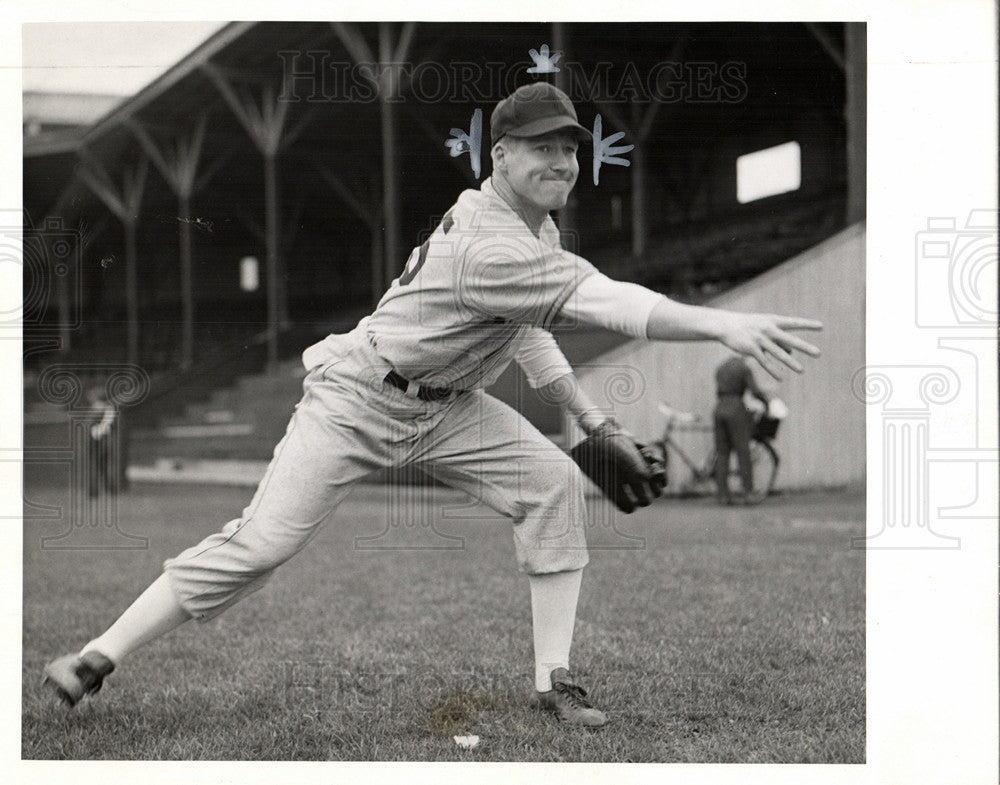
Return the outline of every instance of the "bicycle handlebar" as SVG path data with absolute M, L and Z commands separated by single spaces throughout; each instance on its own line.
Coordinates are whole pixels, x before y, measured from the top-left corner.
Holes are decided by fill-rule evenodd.
M 704 418 L 694 413 L 675 409 L 665 402 L 658 403 L 658 410 L 668 418 L 668 423 L 682 423 L 686 424 L 693 423 L 702 422 Z

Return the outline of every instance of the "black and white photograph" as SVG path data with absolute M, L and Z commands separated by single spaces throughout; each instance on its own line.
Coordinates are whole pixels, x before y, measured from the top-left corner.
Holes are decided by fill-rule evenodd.
M 306 777 L 348 776 L 344 763 L 374 764 L 362 776 L 467 781 L 510 775 L 701 781 L 994 782 L 997 772 L 997 281 L 995 7 L 967 1 L 950 15 L 934 4 L 791 5 L 750 16 L 732 7 L 595 14 L 558 6 L 505 13 L 373 8 L 363 17 L 326 8 L 233 8 L 142 16 L 104 6 L 40 15 L 18 8 L 11 116 L 21 109 L 4 209 L 5 358 L 11 392 L 3 421 L 10 596 L 10 765 L 24 781 L 45 781 L 72 763 L 101 761 L 102 782 L 136 777 L 126 762 L 157 762 L 148 778 L 204 780 L 207 762 L 324 763 Z M 943 131 L 944 100 L 976 109 Z

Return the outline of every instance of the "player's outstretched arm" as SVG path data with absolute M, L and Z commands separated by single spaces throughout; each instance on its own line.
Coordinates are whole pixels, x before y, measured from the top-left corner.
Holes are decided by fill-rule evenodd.
M 562 307 L 560 314 L 570 320 L 598 325 L 625 335 L 653 340 L 717 340 L 738 353 L 755 358 L 769 374 L 780 380 L 780 369 L 784 365 L 797 372 L 802 372 L 802 365 L 791 355 L 794 350 L 814 357 L 819 355 L 819 348 L 788 332 L 792 330 L 822 330 L 822 323 L 812 319 L 767 314 L 745 313 L 679 303 L 640 285 L 613 280 L 598 272 L 594 272 L 583 280 Z
M 821 330 L 822 323 L 813 319 L 767 314 L 737 312 L 680 303 L 665 298 L 656 304 L 649 316 L 646 333 L 650 340 L 717 340 L 738 353 L 752 357 L 774 378 L 781 379 L 782 365 L 798 373 L 802 373 L 803 367 L 793 355 L 794 350 L 818 358 L 820 349 L 788 331 L 795 330 Z

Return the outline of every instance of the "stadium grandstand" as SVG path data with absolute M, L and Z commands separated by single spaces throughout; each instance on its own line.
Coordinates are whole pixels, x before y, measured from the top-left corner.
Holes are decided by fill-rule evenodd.
M 837 23 L 425 23 L 235 22 L 224 26 L 132 97 L 24 95 L 24 356 L 27 447 L 55 438 L 45 432 L 60 428 L 57 403 L 37 383 L 53 367 L 95 368 L 115 364 L 140 368 L 149 388 L 132 413 L 132 459 L 141 463 L 198 457 L 266 459 L 284 428 L 300 387 L 300 350 L 324 334 L 353 327 L 401 270 L 407 256 L 463 188 L 475 188 L 489 173 L 488 117 L 495 103 L 523 83 L 546 78 L 570 94 L 585 127 L 602 118 L 604 137 L 623 131 L 630 166 L 605 165 L 591 178 L 592 150 L 580 150 L 581 174 L 571 202 L 558 218 L 565 245 L 613 277 L 632 280 L 686 302 L 742 304 L 765 284 L 774 310 L 805 313 L 835 325 L 831 370 L 794 383 L 821 385 L 823 404 L 803 385 L 788 393 L 805 420 L 856 442 L 831 476 L 838 484 L 864 478 L 864 407 L 850 396 L 850 375 L 864 363 L 865 25 Z M 624 339 L 588 329 L 557 334 L 571 362 L 585 367 L 613 355 L 645 368 L 654 360 L 633 354 Z M 510 369 L 493 392 L 520 407 L 547 433 L 564 433 L 561 417 Z M 477 109 L 485 117 L 478 177 L 470 154 L 452 156 L 445 141 L 471 129 Z M 544 44 L 561 53 L 557 73 L 532 73 L 532 52 Z M 693 382 L 679 385 L 673 402 L 693 409 L 707 390 Z M 794 449 L 820 450 L 825 440 L 815 434 Z M 823 482 L 792 471 L 790 485 Z

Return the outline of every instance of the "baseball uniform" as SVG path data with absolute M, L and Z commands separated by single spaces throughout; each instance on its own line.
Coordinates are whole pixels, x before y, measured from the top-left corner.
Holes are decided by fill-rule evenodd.
M 567 371 L 569 366 L 538 329 L 550 327 L 581 281 L 597 272 L 588 262 L 561 249 L 556 226 L 549 217 L 536 237 L 486 180 L 480 190 L 465 190 L 428 239 L 413 251 L 402 274 L 393 282 L 373 313 L 348 334 L 329 336 L 302 353 L 307 372 L 303 395 L 254 497 L 242 516 L 164 565 L 183 609 L 197 619 L 208 619 L 264 584 L 273 569 L 301 550 L 357 480 L 380 468 L 410 464 L 432 467 L 435 476 L 473 495 L 512 521 L 518 567 L 529 575 L 578 569 L 587 564 L 583 479 L 573 461 L 515 411 L 484 391 L 520 353 L 530 367 L 531 347 L 545 358 L 528 372 L 536 385 Z

